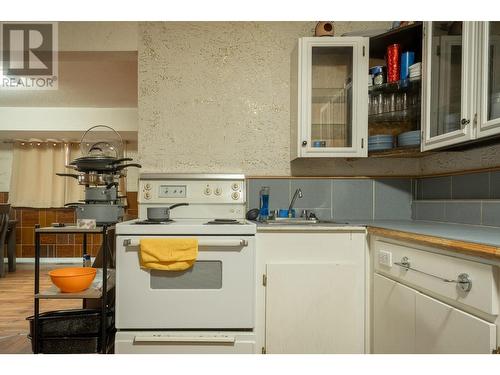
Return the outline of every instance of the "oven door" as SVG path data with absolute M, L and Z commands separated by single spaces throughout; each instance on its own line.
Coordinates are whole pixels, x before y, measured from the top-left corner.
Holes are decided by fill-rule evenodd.
M 117 236 L 116 291 L 116 328 L 121 329 L 252 329 L 254 324 L 255 278 L 254 274 L 255 260 L 255 245 L 253 236 L 198 236 L 199 246 L 198 258 L 193 267 L 184 271 L 160 271 L 140 268 L 139 257 L 139 240 L 149 236 Z

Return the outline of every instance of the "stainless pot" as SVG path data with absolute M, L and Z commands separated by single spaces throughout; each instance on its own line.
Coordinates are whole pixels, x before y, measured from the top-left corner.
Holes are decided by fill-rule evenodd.
M 170 218 L 170 210 L 177 207 L 182 206 L 187 206 L 190 204 L 186 203 L 180 203 L 167 207 L 148 207 L 147 210 L 147 219 L 151 221 L 157 221 L 159 222 L 164 221 L 168 221 Z
M 100 186 L 109 185 L 117 181 L 121 177 L 124 175 L 120 174 L 112 174 L 90 173 L 81 173 L 77 174 L 65 173 L 55 173 L 59 176 L 71 177 L 77 179 L 79 185 L 92 186 Z
M 114 183 L 110 188 L 106 187 L 87 187 L 85 190 L 85 201 L 88 202 L 90 201 L 95 202 L 106 202 L 113 201 L 117 200 L 117 189 Z
M 120 204 L 99 203 L 93 204 L 87 204 L 71 203 L 64 206 L 75 208 L 76 215 L 76 219 L 95 219 L 97 225 L 112 224 L 122 221 L 125 211 L 124 206 Z

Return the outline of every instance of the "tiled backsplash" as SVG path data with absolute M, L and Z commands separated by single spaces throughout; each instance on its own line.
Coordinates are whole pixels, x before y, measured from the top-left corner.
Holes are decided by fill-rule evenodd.
M 34 257 L 35 250 L 34 239 L 34 227 L 36 223 L 42 226 L 47 226 L 54 222 L 74 223 L 76 222 L 74 209 L 56 208 L 39 209 L 27 208 L 13 208 L 11 211 L 11 219 L 17 220 L 16 231 L 16 256 L 19 257 L 29 258 Z M 79 234 L 59 234 L 57 235 L 41 235 L 41 251 L 42 257 L 81 257 L 83 236 Z M 101 234 L 94 234 L 87 237 L 87 248 L 91 256 L 95 256 L 100 248 L 101 240 Z M 126 194 L 129 206 L 126 213 L 132 217 L 136 217 L 138 213 L 136 192 L 130 192 Z M 8 203 L 8 193 L 4 192 L 0 192 L 0 203 Z
M 296 200 L 295 207 L 298 215 L 302 209 L 309 209 L 315 212 L 320 219 L 331 219 L 339 221 L 348 220 L 365 220 L 380 219 L 407 220 L 411 219 L 412 179 L 333 179 L 295 178 L 291 179 L 285 178 L 272 178 L 268 179 L 249 179 L 247 196 L 248 208 L 259 208 L 259 192 L 262 186 L 270 186 L 270 210 L 288 208 L 291 199 L 296 189 L 301 188 L 304 197 Z
M 500 171 L 473 173 L 449 176 L 422 178 L 414 181 L 414 201 L 412 206 L 413 218 L 417 220 L 427 220 L 481 225 L 500 226 Z

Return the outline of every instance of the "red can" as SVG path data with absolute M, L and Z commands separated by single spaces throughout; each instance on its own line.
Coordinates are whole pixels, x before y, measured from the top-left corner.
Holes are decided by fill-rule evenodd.
M 387 47 L 386 59 L 387 69 L 387 82 L 395 82 L 399 80 L 400 76 L 400 66 L 401 44 L 392 44 Z

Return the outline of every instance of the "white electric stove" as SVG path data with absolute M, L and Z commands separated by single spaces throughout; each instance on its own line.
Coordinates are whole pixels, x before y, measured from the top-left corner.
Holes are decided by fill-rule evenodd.
M 116 328 L 115 353 L 255 353 L 254 325 L 255 295 L 255 224 L 244 219 L 246 208 L 246 186 L 244 175 L 150 174 L 141 174 L 139 182 L 139 219 L 116 224 L 117 263 L 116 310 Z M 140 268 L 139 255 L 140 239 L 151 238 L 197 238 L 199 247 L 198 257 L 193 267 L 185 271 L 160 271 Z M 155 224 L 145 223 L 148 207 L 170 206 L 176 203 L 190 204 L 170 210 L 171 221 Z

